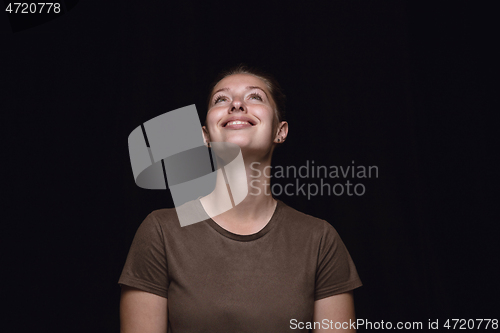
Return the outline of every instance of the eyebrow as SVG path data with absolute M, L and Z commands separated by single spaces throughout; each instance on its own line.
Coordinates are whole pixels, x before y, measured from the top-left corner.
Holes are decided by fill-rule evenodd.
M 249 90 L 254 89 L 258 89 L 262 91 L 266 96 L 266 98 L 270 99 L 265 91 L 265 90 L 260 87 L 256 86 L 248 86 L 244 89 Z M 219 92 L 224 91 L 228 91 L 231 89 L 227 88 L 222 88 L 220 89 L 219 89 L 212 94 L 212 99 L 214 95 L 215 95 Z

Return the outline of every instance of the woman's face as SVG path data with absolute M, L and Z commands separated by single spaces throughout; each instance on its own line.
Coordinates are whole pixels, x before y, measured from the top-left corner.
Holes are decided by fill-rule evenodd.
M 206 124 L 203 128 L 205 140 L 215 142 L 229 142 L 237 144 L 243 151 L 272 151 L 278 128 L 276 126 L 277 120 L 274 108 L 274 103 L 265 83 L 260 79 L 250 74 L 236 74 L 227 77 L 218 82 L 213 90 L 209 106 Z

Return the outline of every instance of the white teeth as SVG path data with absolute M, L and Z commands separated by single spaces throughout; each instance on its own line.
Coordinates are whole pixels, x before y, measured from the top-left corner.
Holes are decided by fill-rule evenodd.
M 233 122 L 228 122 L 227 125 L 231 125 L 242 124 L 249 124 L 248 122 L 244 121 L 231 121 Z

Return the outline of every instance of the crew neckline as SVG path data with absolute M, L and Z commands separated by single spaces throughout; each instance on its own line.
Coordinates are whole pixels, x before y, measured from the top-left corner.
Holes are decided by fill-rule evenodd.
M 282 201 L 275 198 L 277 202 L 274 212 L 267 224 L 260 230 L 256 233 L 247 235 L 236 234 L 225 229 L 218 224 L 213 219 L 209 217 L 205 222 L 216 231 L 220 234 L 226 237 L 237 241 L 241 241 L 245 242 L 248 241 L 252 241 L 260 238 L 266 234 L 277 224 L 281 217 L 284 204 Z M 198 197 L 198 203 L 204 212 L 203 206 Z

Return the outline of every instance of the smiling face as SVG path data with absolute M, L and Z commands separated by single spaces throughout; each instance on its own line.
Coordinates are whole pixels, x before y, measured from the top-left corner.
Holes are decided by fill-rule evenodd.
M 287 122 L 278 123 L 274 101 L 264 81 L 254 75 L 246 74 L 234 74 L 226 77 L 217 83 L 213 90 L 210 101 L 206 124 L 203 128 L 204 136 L 206 141 L 221 142 L 229 142 L 237 144 L 244 152 L 257 151 L 264 153 L 271 152 L 278 137 L 282 140 L 286 137 L 286 133 L 279 134 Z

